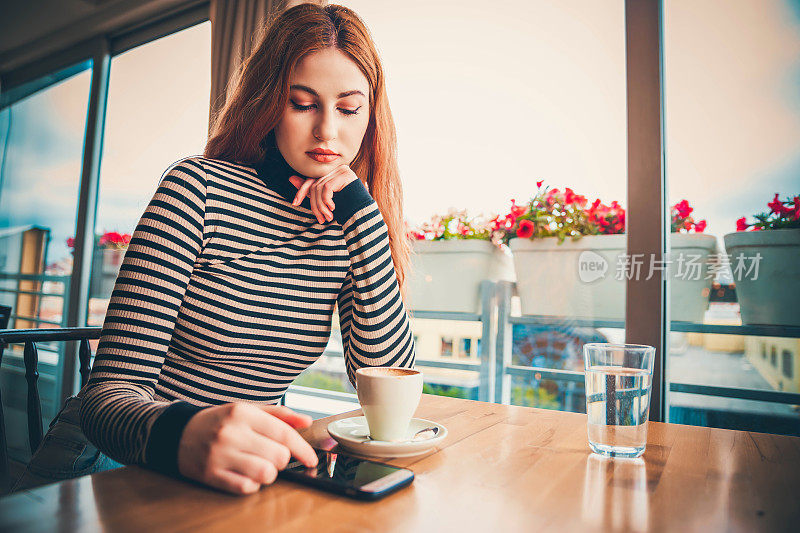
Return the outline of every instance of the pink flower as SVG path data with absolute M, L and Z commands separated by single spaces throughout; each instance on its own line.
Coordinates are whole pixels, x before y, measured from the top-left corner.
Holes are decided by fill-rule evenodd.
M 701 233 L 706 229 L 707 224 L 706 220 L 701 220 L 694 225 L 694 228 L 696 232 Z
M 541 180 L 536 182 L 537 188 L 541 188 L 542 184 L 543 184 L 544 180 Z
M 72 237 L 71 237 L 67 239 L 67 246 L 74 249 L 75 245 L 75 239 Z

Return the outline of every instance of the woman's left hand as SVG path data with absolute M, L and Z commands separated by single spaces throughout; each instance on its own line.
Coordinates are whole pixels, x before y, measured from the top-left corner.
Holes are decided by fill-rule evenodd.
M 289 179 L 298 190 L 292 204 L 296 206 L 300 204 L 307 195 L 310 199 L 311 209 L 320 224 L 332 221 L 335 207 L 333 200 L 333 194 L 340 191 L 350 183 L 359 179 L 348 165 L 341 165 L 323 177 L 306 179 L 293 175 Z

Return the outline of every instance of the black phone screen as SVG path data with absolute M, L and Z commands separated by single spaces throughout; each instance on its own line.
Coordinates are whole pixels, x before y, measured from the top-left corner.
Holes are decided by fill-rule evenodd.
M 318 465 L 313 468 L 309 468 L 293 458 L 287 466 L 281 473 L 282 477 L 296 481 L 328 488 L 350 495 L 361 495 L 373 497 L 377 497 L 409 483 L 413 480 L 413 473 L 408 470 L 363 459 L 343 454 L 321 450 L 316 450 L 318 458 Z M 379 490 L 371 490 L 380 480 L 389 480 L 389 482 Z

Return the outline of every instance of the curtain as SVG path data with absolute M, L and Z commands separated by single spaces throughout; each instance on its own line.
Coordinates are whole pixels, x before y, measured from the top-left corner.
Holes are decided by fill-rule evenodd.
M 291 7 L 304 2 L 304 0 L 210 0 L 210 18 L 212 26 L 211 47 L 211 76 L 210 125 L 219 110 L 223 107 L 229 87 L 236 79 L 239 69 L 261 37 L 268 19 Z M 314 3 L 325 5 L 327 1 L 315 1 Z

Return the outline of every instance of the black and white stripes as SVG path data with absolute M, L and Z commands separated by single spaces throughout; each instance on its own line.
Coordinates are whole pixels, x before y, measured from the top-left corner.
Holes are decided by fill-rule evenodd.
M 311 213 L 308 200 L 296 207 L 290 204 L 295 191 L 287 178 L 293 172 L 282 158 L 273 156 L 257 168 L 197 157 L 178 162 L 165 175 L 135 231 L 113 292 L 89 382 L 78 395 L 82 397 L 81 420 L 84 433 L 103 452 L 124 464 L 138 463 L 174 473 L 178 441 L 183 427 L 195 412 L 205 406 L 238 401 L 276 404 L 295 377 L 321 355 L 329 339 L 334 308 L 338 301 L 346 368 L 352 382 L 355 369 L 364 366 L 413 366 L 414 358 L 413 338 L 391 260 L 387 230 L 377 206 L 359 180 L 334 195 L 336 221 L 320 225 Z

